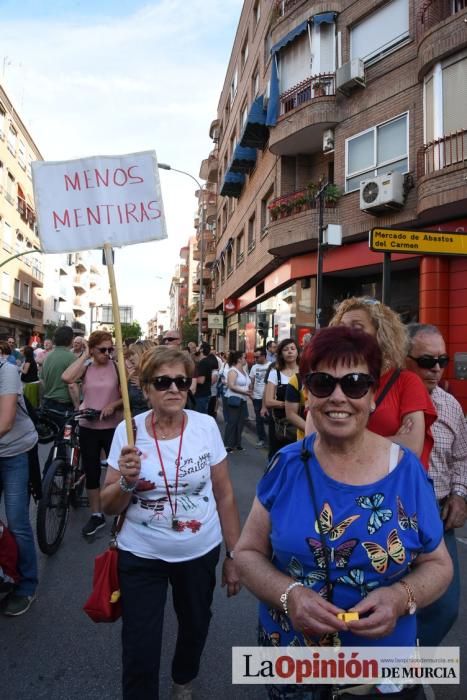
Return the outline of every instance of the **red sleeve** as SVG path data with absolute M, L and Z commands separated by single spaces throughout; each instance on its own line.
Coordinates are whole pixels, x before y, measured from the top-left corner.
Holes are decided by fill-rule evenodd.
M 408 370 L 404 370 L 401 374 L 398 381 L 400 397 L 400 413 L 402 418 L 409 413 L 417 411 L 423 411 L 425 422 L 425 437 L 423 449 L 420 459 L 426 470 L 428 470 L 429 464 L 429 457 L 434 443 L 431 431 L 431 426 L 435 421 L 437 417 L 437 413 L 427 390 L 420 377 L 414 373 Z

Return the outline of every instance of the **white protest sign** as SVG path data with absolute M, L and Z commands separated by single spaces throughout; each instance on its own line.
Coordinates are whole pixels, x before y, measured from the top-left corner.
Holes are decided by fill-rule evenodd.
M 42 250 L 47 253 L 69 252 L 101 248 L 106 244 L 116 247 L 166 238 L 165 220 L 155 150 L 119 156 L 98 156 L 68 161 L 32 162 L 34 193 Z

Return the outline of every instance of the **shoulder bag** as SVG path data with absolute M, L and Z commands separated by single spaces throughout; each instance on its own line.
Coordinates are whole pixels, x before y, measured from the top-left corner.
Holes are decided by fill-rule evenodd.
M 118 551 L 117 536 L 122 528 L 126 515 L 126 508 L 115 520 L 112 532 L 112 538 L 106 551 L 96 557 L 94 562 L 93 585 L 91 594 L 82 608 L 93 622 L 114 622 L 121 617 L 121 611 L 120 588 L 118 574 Z M 132 420 L 134 439 L 136 445 L 136 425 L 134 419 Z
M 272 413 L 275 429 L 276 438 L 281 441 L 295 442 L 297 437 L 297 428 L 289 422 L 286 416 L 285 408 L 273 408 Z M 285 401 L 287 385 L 281 383 L 281 375 L 279 369 L 276 368 L 277 378 L 277 385 L 275 395 L 276 400 L 281 401 Z

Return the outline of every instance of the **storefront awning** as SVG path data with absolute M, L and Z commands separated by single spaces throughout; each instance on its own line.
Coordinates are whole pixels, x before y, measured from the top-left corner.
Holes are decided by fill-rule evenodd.
M 259 96 L 253 102 L 242 133 L 239 142 L 240 146 L 263 149 L 269 138 L 269 130 L 266 125 L 266 112 L 264 108 L 264 96 Z
M 337 14 L 336 12 L 328 12 L 315 15 L 311 18 L 310 22 L 316 25 L 321 25 L 319 24 L 326 23 L 331 24 L 335 21 Z
M 239 198 L 245 181 L 245 175 L 242 173 L 238 173 L 228 170 L 225 175 L 224 179 L 220 193 L 221 196 L 228 196 L 232 197 Z
M 248 147 L 244 147 L 238 144 L 235 148 L 230 166 L 229 168 L 230 172 L 239 173 L 249 173 L 255 166 L 257 156 L 256 149 Z

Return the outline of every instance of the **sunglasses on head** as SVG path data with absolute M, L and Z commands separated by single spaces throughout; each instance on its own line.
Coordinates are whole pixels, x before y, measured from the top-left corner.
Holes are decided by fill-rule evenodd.
M 444 354 L 437 357 L 429 355 L 424 355 L 419 357 L 415 357 L 410 355 L 407 356 L 418 364 L 417 365 L 421 368 L 428 369 L 433 369 L 438 363 L 440 368 L 445 368 L 448 364 L 450 359 L 448 355 Z
M 157 391 L 167 391 L 171 386 L 174 382 L 179 391 L 188 391 L 191 385 L 192 381 L 190 377 L 179 376 L 175 377 L 171 377 L 167 375 L 163 375 L 154 378 L 151 383 Z
M 166 343 L 166 342 L 179 341 L 179 338 L 177 337 L 167 337 L 163 339 L 163 342 Z
M 310 392 L 317 398 L 327 398 L 333 393 L 338 383 L 343 392 L 348 398 L 357 399 L 361 398 L 366 395 L 371 387 L 374 383 L 374 379 L 370 375 L 363 373 L 349 373 L 339 378 L 324 372 L 312 372 L 307 375 L 305 379 L 305 383 Z
M 115 348 L 101 347 L 96 347 L 95 349 L 99 351 L 102 354 L 106 353 L 111 354 L 113 353 L 114 349 Z

